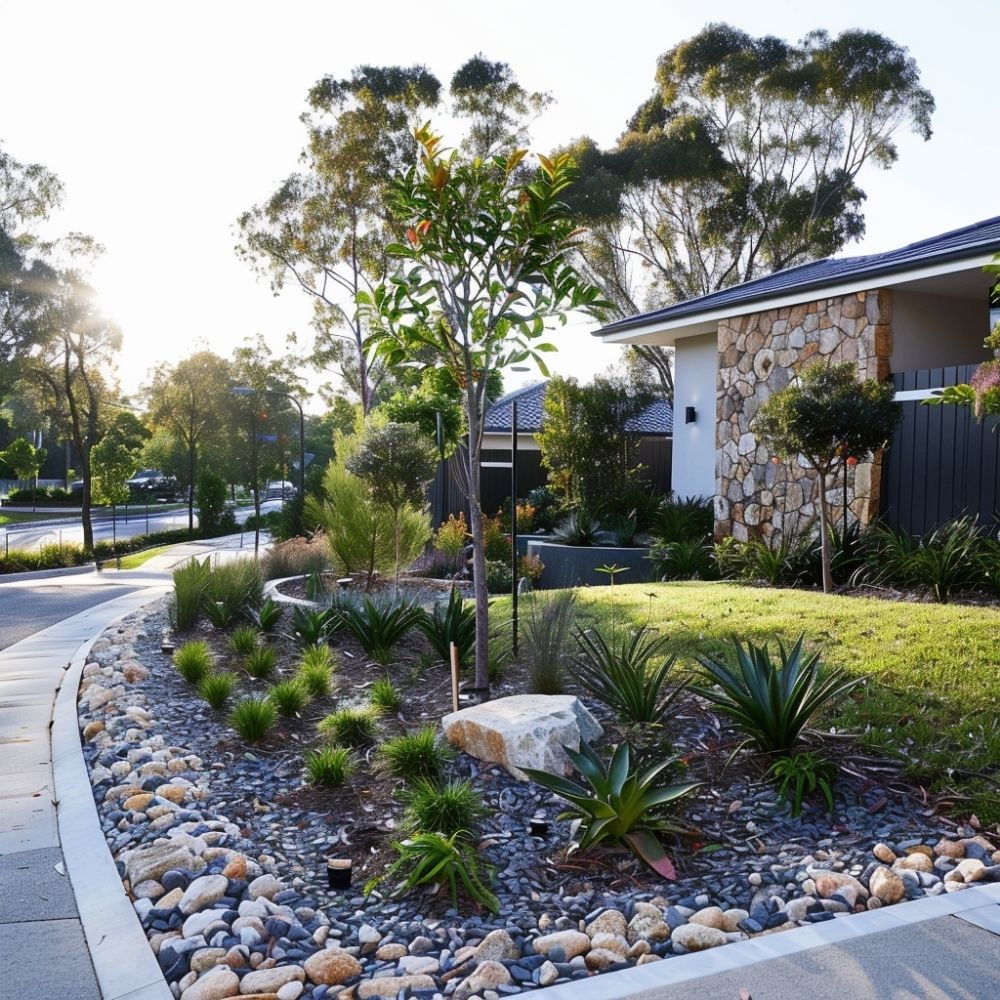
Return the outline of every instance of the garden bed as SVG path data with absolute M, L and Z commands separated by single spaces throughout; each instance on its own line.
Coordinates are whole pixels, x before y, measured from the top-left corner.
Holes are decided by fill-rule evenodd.
M 377 771 L 374 746 L 360 750 L 357 771 L 342 788 L 322 790 L 303 782 L 303 752 L 316 742 L 316 722 L 335 708 L 363 703 L 386 670 L 371 663 L 352 639 L 337 632 L 333 644 L 340 657 L 335 691 L 287 719 L 259 746 L 249 747 L 182 679 L 158 645 L 167 618 L 162 606 L 135 616 L 96 644 L 81 687 L 81 727 L 102 823 L 168 982 L 197 1000 L 197 985 L 211 976 L 265 992 L 280 984 L 282 1000 L 303 996 L 319 1000 L 357 982 L 356 997 L 393 996 L 406 987 L 419 997 L 506 995 L 627 963 L 645 962 L 894 901 L 964 887 L 966 875 L 992 879 L 1000 856 L 972 827 L 961 827 L 907 780 L 899 765 L 872 756 L 849 739 L 825 738 L 823 749 L 842 765 L 833 816 L 812 801 L 796 819 L 766 780 L 757 759 L 699 698 L 687 694 L 672 712 L 662 738 L 681 758 L 675 778 L 703 783 L 673 814 L 681 830 L 666 840 L 679 877 L 668 884 L 621 851 L 568 855 L 569 825 L 556 819 L 560 803 L 534 783 L 516 781 L 503 769 L 460 754 L 449 771 L 470 778 L 489 810 L 477 833 L 477 854 L 494 868 L 499 911 L 495 916 L 464 900 L 457 911 L 447 894 L 361 895 L 364 880 L 385 871 L 404 826 L 400 782 Z M 401 644 L 389 672 L 404 698 L 398 712 L 379 720 L 380 739 L 436 721 L 451 708 L 448 673 L 413 634 Z M 693 610 L 677 612 L 684 587 L 657 587 L 663 605 L 638 596 L 649 588 L 614 588 L 633 619 L 670 604 L 668 622 L 684 648 L 688 631 L 739 630 L 746 610 L 738 595 L 716 584 L 711 621 Z M 325 856 L 351 857 L 356 873 L 351 892 L 338 896 L 326 887 Z M 300 652 L 291 640 L 278 638 L 276 672 L 287 677 Z M 232 670 L 224 633 L 200 625 L 196 632 Z M 527 676 L 514 665 L 496 685 L 495 695 L 524 692 Z M 622 736 L 605 709 L 587 699 L 612 743 Z M 551 821 L 548 837 L 532 837 L 526 823 L 539 812 Z M 854 638 L 854 622 L 827 610 L 828 628 L 844 626 L 844 643 Z M 173 850 L 167 869 L 139 864 L 157 851 Z M 607 613 L 607 605 L 591 593 L 581 610 L 592 617 Z M 259 692 L 266 685 L 234 670 L 242 691 Z M 889 853 L 901 859 L 886 877 Z

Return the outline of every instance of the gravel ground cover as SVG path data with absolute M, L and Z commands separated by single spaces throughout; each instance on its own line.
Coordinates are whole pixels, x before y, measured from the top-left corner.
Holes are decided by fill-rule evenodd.
M 568 854 L 569 825 L 556 819 L 560 804 L 537 784 L 517 782 L 504 770 L 459 754 L 453 773 L 472 778 L 490 810 L 478 833 L 478 854 L 493 867 L 501 910 L 493 915 L 464 901 L 455 909 L 448 894 L 361 894 L 365 879 L 386 869 L 402 827 L 398 785 L 369 766 L 372 750 L 364 751 L 356 776 L 340 790 L 318 790 L 303 782 L 302 752 L 314 742 L 315 722 L 334 707 L 362 703 L 372 682 L 384 674 L 348 639 L 339 638 L 336 693 L 287 720 L 259 747 L 248 747 L 196 694 L 159 650 L 166 609 L 154 606 L 108 631 L 95 645 L 80 685 L 80 726 L 105 836 L 172 992 L 185 1000 L 211 1000 L 239 995 L 272 998 L 456 997 L 489 1000 L 627 965 L 655 961 L 745 938 L 1000 878 L 1000 851 L 977 828 L 958 824 L 906 783 L 896 765 L 865 755 L 849 741 L 831 739 L 826 747 L 842 763 L 833 816 L 812 802 L 795 818 L 736 739 L 695 697 L 687 698 L 672 717 L 668 732 L 685 778 L 704 782 L 676 816 L 682 828 L 670 846 L 679 879 L 664 883 L 624 853 Z M 393 675 L 404 696 L 399 714 L 379 721 L 385 737 L 436 720 L 449 708 L 448 682 L 417 645 Z M 351 857 L 356 872 L 351 890 L 339 895 L 326 888 L 325 857 Z M 278 676 L 288 672 L 296 650 L 279 638 Z M 551 820 L 547 837 L 531 837 L 526 822 L 538 814 Z M 511 669 L 496 694 L 523 691 L 523 678 Z M 223 660 L 223 639 L 206 627 L 201 632 Z M 263 683 L 243 678 L 239 686 L 248 691 Z M 605 713 L 601 718 L 613 740 L 615 731 Z

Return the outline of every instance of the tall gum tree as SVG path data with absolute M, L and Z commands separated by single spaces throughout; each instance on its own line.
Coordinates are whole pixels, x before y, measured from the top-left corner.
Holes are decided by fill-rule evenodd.
M 563 319 L 569 309 L 596 310 L 603 305 L 597 288 L 582 279 L 570 261 L 578 233 L 561 198 L 572 179 L 572 162 L 568 156 L 538 157 L 539 166 L 524 179 L 525 149 L 481 160 L 443 149 L 428 125 L 415 132 L 419 153 L 415 164 L 393 180 L 393 206 L 406 237 L 385 250 L 398 266 L 388 281 L 358 299 L 371 324 L 379 351 L 389 365 L 445 366 L 463 389 L 466 443 L 462 453 L 471 524 L 476 620 L 476 686 L 488 692 L 488 596 L 479 475 L 488 384 L 491 373 L 532 358 L 547 375 L 542 354 L 555 348 L 543 340 L 546 320 Z

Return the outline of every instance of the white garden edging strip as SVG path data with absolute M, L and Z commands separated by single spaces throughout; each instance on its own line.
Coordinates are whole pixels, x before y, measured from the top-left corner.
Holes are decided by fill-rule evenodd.
M 104 629 L 168 592 L 168 586 L 146 589 L 106 603 L 111 616 L 101 622 L 93 637 L 78 647 L 67 667 L 54 704 L 52 731 L 52 767 L 57 807 L 57 821 L 62 850 L 90 955 L 104 1000 L 174 1000 L 166 983 L 117 870 L 101 829 L 80 741 L 77 706 L 78 689 L 89 650 Z
M 638 993 L 729 972 L 772 959 L 780 959 L 819 947 L 841 944 L 862 937 L 980 908 L 1000 904 L 1000 884 L 976 885 L 960 891 L 903 903 L 727 945 L 538 990 L 533 995 L 547 994 L 546 1000 L 624 1000 Z

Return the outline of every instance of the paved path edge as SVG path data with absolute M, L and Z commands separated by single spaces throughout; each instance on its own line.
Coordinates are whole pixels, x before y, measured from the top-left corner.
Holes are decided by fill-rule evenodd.
M 51 734 L 53 778 L 57 802 L 57 825 L 63 853 L 88 948 L 104 1000 L 173 1000 L 137 915 L 125 891 L 116 866 L 102 832 L 81 745 L 77 705 L 79 685 L 90 648 L 104 629 L 168 592 L 168 586 L 145 589 L 92 608 L 106 613 L 94 635 L 77 648 L 67 666 L 56 696 Z

